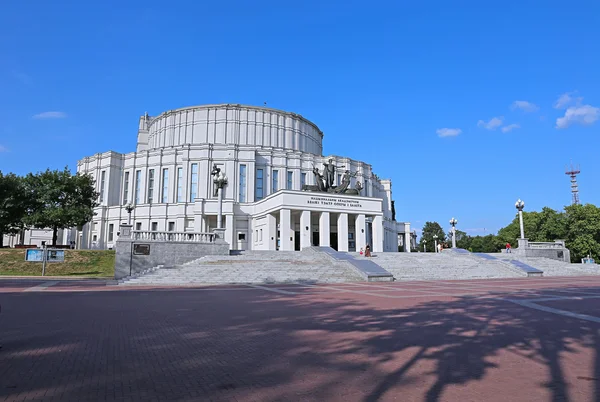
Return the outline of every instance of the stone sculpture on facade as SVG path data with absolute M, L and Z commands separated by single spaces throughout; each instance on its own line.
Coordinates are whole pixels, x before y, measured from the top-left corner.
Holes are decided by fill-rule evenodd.
M 362 185 L 360 181 L 356 182 L 355 188 L 350 188 L 351 178 L 356 176 L 356 173 L 351 173 L 348 169 L 344 173 L 340 185 L 334 187 L 336 167 L 333 163 L 333 159 L 329 159 L 328 163 L 323 163 L 324 167 L 323 174 L 321 174 L 318 168 L 313 166 L 313 173 L 315 177 L 315 181 L 316 185 L 304 185 L 302 188 L 303 191 L 324 192 L 339 194 L 359 195 L 362 189 Z
M 213 196 L 217 197 L 218 193 L 219 185 L 218 185 L 220 178 L 221 169 L 215 164 L 214 164 L 212 169 L 211 174 L 213 181 L 214 187 L 214 191 Z

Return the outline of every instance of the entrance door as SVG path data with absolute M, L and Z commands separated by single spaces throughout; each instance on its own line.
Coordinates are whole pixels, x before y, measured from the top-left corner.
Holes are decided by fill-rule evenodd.
M 333 249 L 337 251 L 338 249 L 338 234 L 336 233 L 330 233 L 330 245 Z
M 295 231 L 294 242 L 294 250 L 296 251 L 300 251 L 300 231 Z
M 316 232 L 316 231 L 312 233 L 312 245 L 314 246 L 318 246 L 320 245 L 319 232 Z

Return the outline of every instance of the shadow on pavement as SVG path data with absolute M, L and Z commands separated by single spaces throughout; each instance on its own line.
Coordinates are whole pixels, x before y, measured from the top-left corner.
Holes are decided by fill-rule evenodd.
M 599 324 L 535 311 L 497 298 L 458 297 L 426 302 L 406 299 L 360 298 L 355 294 L 320 295 L 316 294 L 283 295 L 254 289 L 239 288 L 228 291 L 158 290 L 134 290 L 117 292 L 0 294 L 1 313 L 0 323 L 0 399 L 14 400 L 31 399 L 87 400 L 130 398 L 137 400 L 203 400 L 236 398 L 240 400 L 280 401 L 311 400 L 377 401 L 386 399 L 440 401 L 458 395 L 460 400 L 508 400 L 519 394 L 527 400 L 571 401 L 576 374 L 564 367 L 566 354 L 589 356 L 592 372 L 578 378 L 581 386 L 591 388 L 587 400 L 600 400 Z M 490 381 L 490 391 L 476 384 Z M 474 387 L 476 394 L 455 385 Z

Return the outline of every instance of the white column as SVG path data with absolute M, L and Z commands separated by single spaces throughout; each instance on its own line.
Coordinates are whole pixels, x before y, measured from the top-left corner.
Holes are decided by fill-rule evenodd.
M 226 215 L 225 218 L 225 241 L 230 244 L 230 249 L 237 249 L 237 239 L 235 239 L 234 234 L 234 216 L 232 215 Z
M 301 235 L 300 242 L 301 250 L 312 246 L 312 234 L 311 215 L 311 211 L 302 211 L 300 219 L 300 229 Z
M 407 252 L 411 252 L 411 238 L 410 227 L 410 223 L 405 223 L 404 226 L 404 234 L 405 238 L 404 239 L 405 247 L 405 251 Z
M 359 251 L 362 247 L 364 251 L 364 249 L 366 246 L 366 229 L 365 214 L 359 214 L 356 218 L 355 223 L 356 251 Z
M 319 220 L 319 240 L 320 238 L 319 246 L 323 247 L 330 246 L 330 216 L 329 212 L 321 212 Z
M 294 250 L 293 236 L 291 228 L 291 211 L 288 209 L 280 209 L 280 250 L 290 251 Z
M 382 216 L 378 215 L 379 216 L 374 216 L 372 225 L 373 241 L 373 252 L 383 252 L 383 221 Z
M 348 213 L 339 213 L 337 221 L 338 245 L 338 251 L 348 252 Z
M 219 187 L 218 192 L 218 206 L 217 225 L 217 229 L 221 229 L 222 227 L 222 205 L 223 193 L 223 189 Z
M 267 225 L 266 236 L 267 238 L 262 240 L 267 244 L 267 250 L 276 250 L 277 230 L 276 217 L 271 214 L 267 214 Z

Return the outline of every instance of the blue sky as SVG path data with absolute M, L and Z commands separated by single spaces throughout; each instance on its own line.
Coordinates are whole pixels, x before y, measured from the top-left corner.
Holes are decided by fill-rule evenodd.
M 514 218 L 514 203 L 519 197 L 525 200 L 527 211 L 548 206 L 559 209 L 570 203 L 569 179 L 563 172 L 571 161 L 581 166 L 580 195 L 582 202 L 600 204 L 599 174 L 600 64 L 600 1 L 571 2 L 540 1 L 311 1 L 293 2 L 271 1 L 117 1 L 89 2 L 36 0 L 4 2 L 0 16 L 0 170 L 20 173 L 69 166 L 74 170 L 78 159 L 102 151 L 132 152 L 135 148 L 138 116 L 147 111 L 151 115 L 180 107 L 210 103 L 237 103 L 268 106 L 298 113 L 316 123 L 325 133 L 325 153 L 342 155 L 369 162 L 380 177 L 392 179 L 398 219 L 411 221 L 417 229 L 426 221 L 438 221 L 447 229 L 450 217 L 457 217 L 460 229 L 476 234 L 494 232 Z

